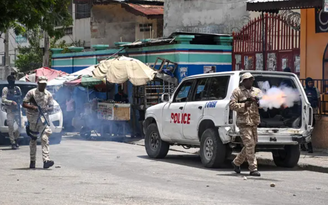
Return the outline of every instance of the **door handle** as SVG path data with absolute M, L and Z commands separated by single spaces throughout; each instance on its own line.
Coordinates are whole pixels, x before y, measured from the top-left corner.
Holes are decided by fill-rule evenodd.
M 184 107 L 179 107 L 180 110 L 184 109 L 182 108 Z
M 202 106 L 200 106 L 197 108 L 201 110 L 202 108 Z

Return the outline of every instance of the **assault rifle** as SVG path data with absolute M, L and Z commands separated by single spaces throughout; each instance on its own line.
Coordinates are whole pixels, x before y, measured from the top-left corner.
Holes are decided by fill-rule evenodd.
M 49 126 L 50 126 L 50 125 L 47 118 L 45 114 L 42 110 L 42 109 L 36 102 L 34 98 L 33 96 L 30 100 L 30 103 L 35 104 L 33 105 L 37 106 L 39 114 L 37 122 L 38 123 L 40 119 L 42 123 L 42 119 L 40 118 L 44 118 L 43 126 L 44 124 L 45 126 L 45 124 Z
M 260 98 L 256 97 L 254 98 L 247 98 L 246 100 L 240 101 L 238 102 L 240 103 L 253 102 L 259 102 Z

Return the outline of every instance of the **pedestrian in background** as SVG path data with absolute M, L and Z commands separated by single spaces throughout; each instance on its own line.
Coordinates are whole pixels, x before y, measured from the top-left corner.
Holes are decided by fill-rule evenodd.
M 315 125 L 315 115 L 320 113 L 319 110 L 321 105 L 320 102 L 320 93 L 318 89 L 314 86 L 314 82 L 312 78 L 308 77 L 307 79 L 306 77 L 305 83 L 306 85 L 304 89 L 307 97 L 313 109 L 313 113 L 312 117 L 313 121 L 313 128 Z M 306 150 L 310 153 L 314 153 L 313 152 L 312 142 L 308 142 L 310 143 L 307 143 L 308 149 L 306 149 L 306 148 L 304 144 L 300 148 L 304 151 L 306 151 Z
M 255 154 L 255 148 L 258 140 L 257 127 L 260 123 L 260 119 L 258 101 L 255 97 L 259 97 L 262 93 L 260 89 L 253 87 L 254 78 L 250 73 L 246 73 L 241 76 L 240 86 L 233 91 L 229 105 L 230 109 L 237 112 L 237 125 L 240 130 L 240 135 L 244 146 L 241 151 L 232 162 L 233 167 L 235 172 L 239 174 L 241 170 L 240 166 L 247 160 L 251 176 L 261 176 L 257 168 L 257 162 Z
M 75 102 L 72 95 L 74 94 L 71 91 L 68 95 L 68 98 L 66 100 L 66 118 L 65 127 L 67 126 L 68 130 L 67 128 L 68 131 L 72 131 L 72 126 L 73 128 L 72 124 L 73 118 L 75 115 Z
M 8 85 L 8 86 L 3 88 L 2 93 L 2 103 L 7 114 L 7 120 L 9 136 L 11 144 L 13 150 L 16 150 L 19 146 L 19 142 L 18 142 L 20 134 L 19 129 L 22 125 L 21 124 L 21 113 L 19 108 L 17 107 L 20 106 L 19 100 L 20 102 L 22 95 L 20 87 L 16 86 L 15 85 L 15 76 L 12 74 L 7 77 Z M 15 122 L 16 122 L 18 126 L 16 130 L 15 130 L 14 126 Z
M 51 93 L 45 89 L 47 85 L 47 78 L 41 75 L 38 80 L 38 87 L 33 89 L 28 92 L 23 100 L 23 107 L 27 109 L 27 113 L 28 123 L 27 132 L 31 138 L 30 143 L 30 168 L 35 168 L 36 157 L 37 139 L 40 133 L 41 135 L 41 140 L 43 163 L 43 168 L 47 169 L 48 168 L 54 165 L 54 161 L 50 160 L 49 155 L 49 137 L 52 133 L 50 127 L 46 124 L 45 119 L 41 116 L 41 112 L 47 117 L 45 113 L 52 111 L 54 103 L 53 101 L 53 97 Z

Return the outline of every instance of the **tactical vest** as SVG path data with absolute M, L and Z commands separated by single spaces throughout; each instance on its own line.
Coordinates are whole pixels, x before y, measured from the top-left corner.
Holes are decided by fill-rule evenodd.
M 21 93 L 18 87 L 16 86 L 13 88 L 8 88 L 8 92 L 7 97 L 8 100 L 15 101 L 16 103 L 20 103 L 19 102 L 21 99 Z

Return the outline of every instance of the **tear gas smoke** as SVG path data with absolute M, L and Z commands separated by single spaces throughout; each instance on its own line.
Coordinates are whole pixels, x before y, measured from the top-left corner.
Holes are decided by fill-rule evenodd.
M 258 82 L 259 86 L 262 91 L 262 96 L 258 96 L 261 98 L 259 102 L 261 108 L 268 109 L 277 108 L 281 108 L 279 107 L 284 106 L 285 108 L 294 106 L 294 103 L 300 100 L 300 94 L 297 89 L 294 89 L 290 87 L 288 87 L 284 85 L 278 87 L 272 86 L 274 87 L 270 87 L 270 85 L 268 81 L 264 82 Z

